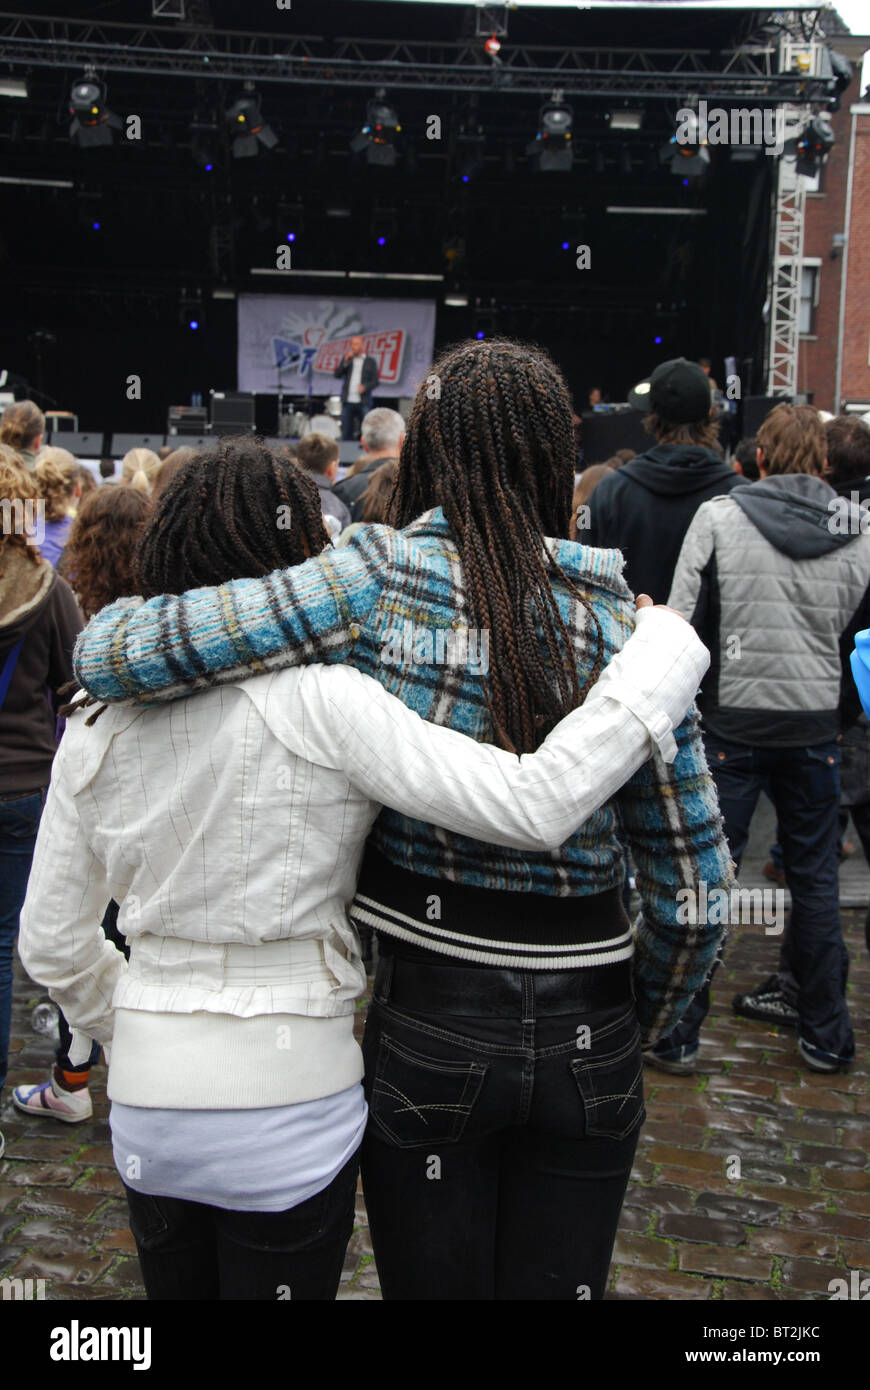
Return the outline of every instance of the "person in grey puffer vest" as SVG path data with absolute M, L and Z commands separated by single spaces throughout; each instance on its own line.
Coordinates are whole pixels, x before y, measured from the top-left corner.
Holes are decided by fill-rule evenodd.
M 758 433 L 760 480 L 703 505 L 696 514 L 680 552 L 668 603 L 688 616 L 711 651 L 711 664 L 699 701 L 708 759 L 717 788 L 732 857 L 739 866 L 759 794 L 765 789 L 775 805 L 792 910 L 781 944 L 779 974 L 734 1003 L 756 1000 L 764 1007 L 750 1016 L 796 1022 L 799 1054 L 812 1071 L 834 1072 L 854 1059 L 855 1045 L 845 994 L 848 960 L 839 917 L 837 864 L 841 729 L 853 723 L 861 710 L 847 664 L 857 630 L 870 626 L 870 514 L 850 500 L 841 499 L 822 477 L 826 444 L 823 425 L 813 408 L 780 405 L 770 413 Z M 709 981 L 671 1036 L 657 1043 L 648 1060 L 665 1070 L 694 1071 L 701 1025 L 709 1007 Z
M 700 366 L 681 357 L 658 365 L 650 377 L 648 399 L 650 412 L 643 425 L 657 443 L 600 482 L 589 500 L 586 527 L 578 521 L 577 541 L 593 546 L 620 549 L 625 557 L 625 579 L 632 591 L 649 593 L 656 602 L 665 602 L 683 539 L 698 508 L 707 500 L 745 484 L 743 478 L 725 464 L 718 449 L 718 425 L 712 417 L 710 381 Z

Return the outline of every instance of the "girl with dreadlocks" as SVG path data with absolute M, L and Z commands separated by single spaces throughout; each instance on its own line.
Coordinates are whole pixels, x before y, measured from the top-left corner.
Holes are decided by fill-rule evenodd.
M 243 635 L 230 602 L 222 634 L 263 673 L 167 708 L 125 703 L 88 718 L 71 714 L 49 794 L 22 925 L 21 954 L 32 976 L 46 985 L 76 1028 L 111 1048 L 108 1084 L 115 1161 L 124 1180 L 147 1293 L 153 1298 L 333 1299 L 353 1221 L 359 1146 L 367 1118 L 361 1053 L 353 1037 L 354 1008 L 366 981 L 347 914 L 366 837 L 384 801 L 404 817 L 423 817 L 461 837 L 475 835 L 540 853 L 555 849 L 615 788 L 612 750 L 590 778 L 584 736 L 613 748 L 617 738 L 636 768 L 650 750 L 646 724 L 610 698 L 613 691 L 638 704 L 630 663 L 620 654 L 586 707 L 574 711 L 532 757 L 522 760 L 421 720 L 373 681 L 347 666 L 317 666 L 268 674 Z M 277 581 L 327 544 L 318 492 L 313 480 L 257 443 L 228 442 L 215 453 L 185 464 L 158 497 L 138 544 L 137 565 L 142 593 L 161 598 L 199 585 Z M 683 621 L 661 613 L 653 627 L 664 649 L 653 656 L 658 690 L 669 689 L 660 736 L 682 717 L 706 663 L 705 651 Z M 121 903 L 120 924 L 130 944 L 129 967 L 95 924 L 109 895 Z M 674 680 L 674 652 L 688 656 Z
M 522 852 L 435 829 L 430 815 L 414 819 L 385 809 L 369 839 L 352 910 L 355 920 L 377 929 L 381 956 L 364 1041 L 371 1118 L 364 1147 L 363 1183 L 384 1297 L 407 1299 L 567 1299 L 603 1297 L 612 1245 L 644 1110 L 641 1047 L 668 1032 L 703 983 L 723 930 L 717 921 L 692 921 L 684 895 L 730 884 L 732 869 L 694 715 L 678 728 L 673 766 L 654 755 L 633 775 L 618 743 L 589 739 L 584 766 L 596 778 L 603 763 L 620 790 L 555 852 Z M 116 700 L 143 689 L 171 698 L 257 670 L 314 661 L 345 662 L 373 675 L 420 715 L 523 755 L 535 749 L 560 717 L 589 701 L 596 680 L 669 614 L 643 613 L 637 625 L 619 554 L 568 542 L 574 459 L 570 399 L 561 373 L 542 350 L 500 339 L 463 343 L 443 353 L 419 388 L 408 423 L 388 526 L 366 526 L 345 546 L 293 571 L 100 614 L 77 647 L 77 673 L 94 695 Z M 623 838 L 630 846 L 644 909 L 633 934 L 622 906 Z M 643 660 L 633 679 L 644 688 Z

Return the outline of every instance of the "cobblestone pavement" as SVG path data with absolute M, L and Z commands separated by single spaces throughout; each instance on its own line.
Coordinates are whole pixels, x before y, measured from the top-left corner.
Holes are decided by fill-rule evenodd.
M 751 987 L 776 966 L 777 940 L 750 926 L 740 930 L 716 979 L 712 1012 L 703 1036 L 700 1071 L 678 1078 L 646 1069 L 647 1117 L 615 1247 L 609 1297 L 619 1299 L 809 1300 L 829 1297 L 829 1282 L 857 1270 L 870 1275 L 870 1171 L 867 1148 L 870 1137 L 870 962 L 863 941 L 863 912 L 843 916 L 852 962 L 849 992 L 860 1058 L 849 1073 L 827 1077 L 809 1073 L 799 1062 L 793 1035 L 760 1023 L 736 1019 L 730 1011 L 731 994 Z M 0 1123 L 8 1144 L 0 1166 L 0 1274 L 45 1279 L 47 1299 L 133 1299 L 144 1298 L 120 1180 L 111 1161 L 103 1069 L 96 1069 L 93 1121 L 75 1126 L 20 1116 L 9 1100 L 12 1085 L 45 1080 L 52 1048 L 29 1029 L 32 1006 L 44 995 L 17 966 L 9 1085 Z M 347 1252 L 339 1299 L 360 1300 L 380 1298 L 361 1193 L 357 1196 L 358 1223 Z

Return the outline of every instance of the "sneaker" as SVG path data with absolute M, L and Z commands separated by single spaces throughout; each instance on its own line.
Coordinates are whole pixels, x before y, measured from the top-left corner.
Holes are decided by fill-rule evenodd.
M 692 1045 L 684 1045 L 675 1050 L 671 1050 L 666 1053 L 658 1053 L 657 1045 L 644 1051 L 643 1055 L 645 1061 L 654 1067 L 670 1074 L 679 1075 L 693 1074 L 697 1069 L 697 1060 L 699 1049 L 699 1043 Z
M 785 886 L 786 880 L 784 869 L 777 867 L 772 860 L 768 860 L 763 867 L 763 876 L 781 886 Z
M 786 997 L 780 984 L 779 977 L 774 975 L 750 993 L 735 996 L 732 1002 L 732 1010 L 740 1016 L 765 1022 L 771 1022 L 785 1026 L 795 1026 L 798 1021 L 797 1011 Z
M 15 1107 L 24 1113 L 46 1118 L 54 1118 L 67 1123 L 77 1123 L 90 1119 L 94 1113 L 89 1091 L 86 1087 L 76 1091 L 66 1091 L 55 1079 L 38 1085 L 13 1088 L 12 1096 Z
M 804 1062 L 811 1071 L 822 1073 L 836 1073 L 840 1071 L 841 1063 L 815 1048 L 805 1043 L 803 1039 L 798 1037 L 798 1050 Z

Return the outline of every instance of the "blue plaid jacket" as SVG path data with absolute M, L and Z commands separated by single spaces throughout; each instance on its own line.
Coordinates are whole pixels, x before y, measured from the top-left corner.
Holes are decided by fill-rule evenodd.
M 91 694 L 103 700 L 178 698 L 210 685 L 306 662 L 347 662 L 373 677 L 423 717 L 484 741 L 494 738 L 484 698 L 485 660 L 452 663 L 431 658 L 450 649 L 447 637 L 468 628 L 461 563 L 440 507 L 401 531 L 378 525 L 361 528 L 349 545 L 260 580 L 245 579 L 175 597 L 118 601 L 93 618 L 76 645 L 76 677 Z M 631 848 L 644 910 L 635 936 L 634 979 L 640 1021 L 646 1037 L 667 1033 L 705 979 L 723 933 L 719 923 L 687 923 L 682 889 L 731 887 L 732 866 L 694 712 L 675 733 L 679 753 L 671 766 L 654 757 L 557 852 L 539 853 L 490 846 L 382 810 L 370 841 L 394 866 L 475 887 L 561 897 L 581 897 L 621 886 L 625 870 L 620 835 Z M 626 641 L 634 625 L 634 600 L 622 577 L 622 554 L 559 540 L 546 542 L 557 562 L 594 607 L 603 633 L 606 662 Z M 582 683 L 596 658 L 589 617 L 557 576 L 552 585 L 569 633 Z

